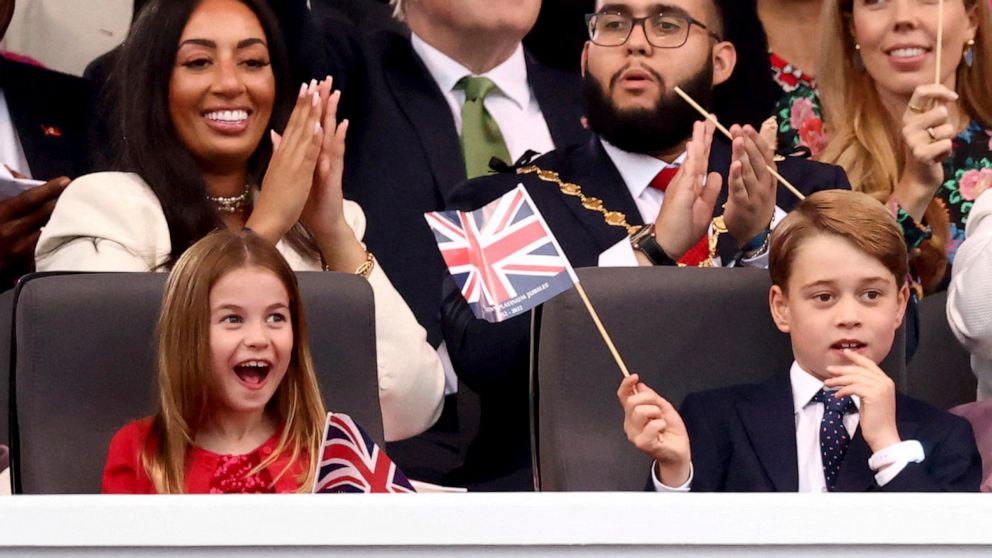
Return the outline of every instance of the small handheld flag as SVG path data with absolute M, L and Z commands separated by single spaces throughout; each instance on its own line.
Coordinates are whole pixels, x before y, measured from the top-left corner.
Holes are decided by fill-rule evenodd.
M 356 424 L 348 415 L 340 413 L 328 413 L 325 426 L 318 469 L 312 493 L 411 493 L 415 491 L 408 479 L 363 429 Z
M 941 84 L 941 64 L 943 35 L 944 13 L 944 4 L 943 0 L 938 0 L 937 36 L 936 38 L 935 59 L 935 73 L 934 84 Z
M 426 213 L 425 217 L 450 272 L 477 318 L 499 322 L 531 309 L 573 287 L 578 280 L 564 253 L 524 187 L 518 184 L 516 188 L 478 210 L 469 212 L 443 211 Z
M 574 286 L 623 375 L 630 373 L 560 246 L 523 185 L 519 184 L 515 188 L 482 208 L 471 212 L 445 211 L 425 213 L 425 217 L 434 234 L 442 255 L 451 273 L 477 318 L 498 322 L 536 307 Z

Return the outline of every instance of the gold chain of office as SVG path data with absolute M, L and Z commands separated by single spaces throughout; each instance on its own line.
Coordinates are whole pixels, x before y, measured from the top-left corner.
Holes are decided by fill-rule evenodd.
M 574 183 L 563 181 L 558 172 L 542 169 L 536 165 L 529 165 L 516 169 L 517 174 L 535 174 L 540 180 L 556 184 L 562 194 L 578 198 L 580 203 L 585 209 L 602 214 L 603 218 L 607 225 L 623 228 L 629 237 L 636 234 L 644 225 L 632 225 L 627 222 L 625 213 L 608 210 L 599 198 L 586 196 L 579 185 Z M 709 257 L 698 265 L 700 267 L 712 267 L 717 254 L 717 246 L 720 235 L 727 232 L 726 226 L 722 214 L 712 219 L 712 228 L 713 234 L 709 235 L 708 244 Z

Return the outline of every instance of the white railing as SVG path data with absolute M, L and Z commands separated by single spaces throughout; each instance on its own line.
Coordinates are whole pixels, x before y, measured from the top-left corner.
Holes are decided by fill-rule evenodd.
M 622 554 L 643 555 L 665 550 L 667 556 L 712 554 L 821 556 L 830 554 L 851 556 L 893 545 L 892 555 L 992 555 L 992 496 L 979 494 L 761 494 L 519 493 L 489 494 L 226 496 L 16 496 L 0 498 L 0 555 L 56 556 L 97 548 L 99 554 L 226 555 L 225 550 L 273 555 L 277 553 L 375 556 L 411 552 L 416 555 L 557 555 L 578 551 L 592 555 Z

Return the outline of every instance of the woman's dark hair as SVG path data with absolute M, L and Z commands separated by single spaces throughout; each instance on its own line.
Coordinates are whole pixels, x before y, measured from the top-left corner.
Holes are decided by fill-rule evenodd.
M 734 71 L 728 80 L 714 88 L 712 108 L 715 115 L 724 123 L 750 124 L 756 128 L 760 128 L 761 123 L 771 115 L 782 92 L 774 81 L 769 60 L 767 38 L 757 12 L 756 0 L 712 0 L 720 20 L 720 34 L 723 39 L 732 43 L 736 49 L 737 61 Z
M 115 117 L 114 147 L 118 170 L 135 172 L 147 182 L 161 203 L 171 238 L 171 255 L 165 265 L 169 268 L 188 247 L 210 232 L 223 226 L 216 211 L 208 200 L 205 182 L 192 156 L 178 136 L 169 112 L 169 87 L 182 32 L 193 12 L 202 0 L 148 0 L 138 14 L 122 47 L 110 79 L 112 89 L 118 100 Z M 257 16 L 265 35 L 276 86 L 275 106 L 269 127 L 281 129 L 287 120 L 294 99 L 285 45 L 278 21 L 263 0 L 240 0 Z M 273 149 L 266 133 L 249 161 L 250 178 L 260 184 Z

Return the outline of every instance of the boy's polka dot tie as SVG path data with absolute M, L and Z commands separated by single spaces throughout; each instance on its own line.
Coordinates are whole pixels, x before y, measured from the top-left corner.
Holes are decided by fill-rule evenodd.
M 820 429 L 820 447 L 824 474 L 827 487 L 830 492 L 834 491 L 842 462 L 851 441 L 843 422 L 843 417 L 848 413 L 856 411 L 856 407 L 850 395 L 839 400 L 835 396 L 835 392 L 822 389 L 813 397 L 813 401 L 824 404 L 824 412 Z

